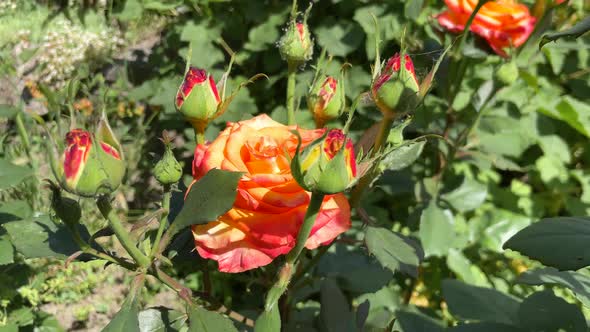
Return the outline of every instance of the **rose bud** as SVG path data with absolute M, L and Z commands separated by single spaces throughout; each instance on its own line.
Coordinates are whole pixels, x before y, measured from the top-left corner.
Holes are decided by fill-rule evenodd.
M 66 146 L 59 164 L 53 163 L 53 171 L 61 186 L 66 190 L 71 193 L 85 197 L 92 197 L 102 194 L 108 194 L 114 191 L 121 183 L 125 172 L 125 164 L 121 147 L 114 135 L 104 115 L 102 116 L 94 136 L 84 129 L 74 129 L 67 133 L 65 139 Z
M 344 96 L 341 89 L 338 85 L 338 81 L 334 78 L 330 76 L 324 77 L 326 79 L 318 80 L 312 88 L 311 92 L 307 100 L 308 106 L 314 117 L 317 127 L 322 127 L 328 121 L 339 117 L 343 111 L 343 100 Z
M 221 100 L 216 86 L 213 77 L 204 70 L 193 67 L 190 67 L 177 93 L 175 104 L 177 110 L 183 114 L 186 120 L 190 122 L 192 126 L 198 130 L 204 130 L 208 122 L 216 117 Z
M 161 184 L 165 186 L 173 184 L 179 181 L 182 175 L 182 167 L 175 157 L 170 146 L 170 141 L 166 134 L 164 135 L 163 141 L 165 145 L 165 150 L 164 154 L 154 167 L 153 173 L 157 181 Z
M 311 59 L 313 52 L 313 43 L 310 36 L 309 30 L 306 23 L 296 22 L 295 20 L 291 20 L 286 32 L 280 40 L 279 43 L 279 50 L 283 58 L 289 62 L 298 63 L 302 63 Z
M 519 77 L 519 73 L 518 68 L 515 61 L 511 61 L 505 63 L 500 66 L 496 72 L 496 79 L 501 83 L 505 85 L 510 85 L 516 81 Z
M 357 167 L 353 144 L 340 129 L 332 129 L 322 137 L 313 142 L 293 158 L 291 166 L 293 175 L 301 187 L 308 191 L 329 194 L 333 194 L 341 192 L 347 189 L 355 182 L 356 176 L 356 167 Z
M 384 69 L 374 82 L 371 90 L 374 99 L 379 109 L 383 112 L 388 114 L 403 113 L 414 110 L 420 100 L 419 93 L 419 83 L 416 76 L 412 60 L 408 55 L 404 55 L 404 66 L 401 65 L 401 58 L 400 54 L 396 54 L 388 60 Z

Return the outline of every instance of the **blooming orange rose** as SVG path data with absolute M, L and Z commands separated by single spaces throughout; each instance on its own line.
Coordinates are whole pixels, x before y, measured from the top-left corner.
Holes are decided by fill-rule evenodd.
M 304 218 L 311 194 L 300 187 L 292 176 L 290 166 L 290 159 L 285 155 L 293 156 L 297 147 L 297 138 L 290 130 L 298 129 L 304 147 L 323 135 L 326 129 L 308 130 L 300 129 L 295 126 L 286 126 L 274 121 L 266 115 L 261 115 L 249 120 L 228 124 L 227 128 L 212 142 L 206 145 L 202 144 L 196 147 L 193 165 L 193 175 L 196 181 L 210 170 L 215 168 L 244 173 L 238 184 L 237 195 L 233 208 L 216 220 L 204 225 L 197 225 L 192 228 L 197 251 L 202 257 L 218 261 L 220 272 L 240 272 L 266 265 L 278 256 L 289 252 L 295 245 L 297 235 Z M 307 249 L 314 249 L 321 245 L 329 244 L 335 238 L 350 227 L 350 207 L 345 195 L 341 194 L 327 195 L 306 244 Z
M 496 53 L 504 57 L 508 55 L 503 49 L 511 47 L 518 47 L 524 43 L 532 32 L 536 21 L 535 17 L 531 16 L 528 7 L 519 3 L 515 0 L 499 0 L 488 2 L 479 10 L 470 27 L 471 31 L 486 39 L 489 44 Z M 438 15 L 437 18 L 440 25 L 453 32 L 459 32 L 463 31 L 467 21 L 477 4 L 479 0 L 445 0 L 448 10 Z

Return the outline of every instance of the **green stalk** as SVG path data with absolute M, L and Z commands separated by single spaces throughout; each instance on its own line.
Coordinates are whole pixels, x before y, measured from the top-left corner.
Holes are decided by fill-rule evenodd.
M 159 247 L 163 233 L 166 227 L 167 223 L 167 219 L 170 209 L 170 205 L 171 193 L 169 185 L 165 185 L 163 194 L 162 203 L 163 212 L 160 220 L 160 224 L 150 254 L 148 258 L 150 262 L 155 254 L 159 253 Z
M 461 35 L 459 43 L 452 56 L 450 67 L 455 74 L 453 79 L 448 86 L 449 96 L 448 101 L 449 107 L 450 109 L 461 87 L 462 82 L 467 66 L 468 66 L 467 59 L 461 56 L 461 53 L 468 35 L 470 27 L 472 24 L 478 12 L 488 0 L 479 0 L 476 6 L 467 21 L 464 27 L 463 34 Z M 456 61 L 458 57 L 460 60 Z
M 310 233 L 319 213 L 325 195 L 322 193 L 312 193 L 312 194 L 303 223 L 298 233 L 296 245 L 287 255 L 286 262 L 279 272 L 279 277 L 277 281 L 269 291 L 266 299 L 265 308 L 266 311 L 270 311 L 275 306 L 282 295 L 285 292 L 294 273 L 296 263 L 309 237 Z
M 295 92 L 296 82 L 297 64 L 289 61 L 288 64 L 288 71 L 287 94 L 287 101 L 286 99 L 287 107 L 287 125 L 296 125 L 295 116 Z
M 303 223 L 299 231 L 297 238 L 296 246 L 287 254 L 287 263 L 293 264 L 298 258 L 301 253 L 310 234 L 312 228 L 316 220 L 320 210 L 325 195 L 322 193 L 312 193 L 312 194 Z
M 455 52 L 456 55 L 460 54 L 463 47 L 471 26 L 478 12 L 483 6 L 483 5 L 489 1 L 490 0 L 479 0 L 476 6 L 467 21 L 464 27 L 463 33 L 457 48 Z
M 105 253 L 99 251 L 91 247 L 91 245 L 83 240 L 78 229 L 75 225 L 74 227 L 68 227 L 74 240 L 80 248 L 82 252 L 96 257 L 121 266 L 129 270 L 135 270 L 136 266 L 122 259 L 111 256 Z
M 27 155 L 31 161 L 30 143 L 27 131 L 24 125 L 22 117 L 22 112 L 18 112 L 15 118 L 15 123 L 16 121 L 17 128 L 19 135 L 21 138 Z
M 195 138 L 197 145 L 200 144 L 204 144 L 205 142 L 205 137 L 204 130 L 197 130 L 195 127 Z
M 112 207 L 108 196 L 101 196 L 97 201 L 97 205 L 103 217 L 109 221 L 109 225 L 124 248 L 140 267 L 146 267 L 150 265 L 150 261 L 133 243 L 127 231 L 122 224 L 116 212 Z

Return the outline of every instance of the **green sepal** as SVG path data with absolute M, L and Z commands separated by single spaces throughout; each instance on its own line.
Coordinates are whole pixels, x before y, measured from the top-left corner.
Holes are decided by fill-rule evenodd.
M 282 57 L 287 61 L 295 63 L 303 63 L 311 59 L 313 52 L 313 43 L 310 37 L 309 29 L 306 23 L 303 23 L 305 33 L 303 37 L 303 42 L 299 37 L 299 33 L 297 30 L 297 23 L 295 19 L 292 19 L 288 24 L 287 30 L 279 42 L 279 50 Z
M 324 166 L 320 163 L 317 168 L 320 175 L 315 185 L 313 192 L 319 192 L 325 194 L 335 194 L 346 190 L 350 186 L 351 180 L 347 168 L 345 157 L 346 148 L 343 146 L 329 162 Z
M 85 197 L 92 197 L 103 194 L 109 194 L 116 190 L 121 183 L 125 174 L 126 166 L 124 161 L 116 158 L 104 151 L 100 146 L 100 142 L 94 140 L 87 159 L 84 168 L 80 177 L 74 188 L 66 188 L 69 192 Z
M 179 181 L 182 176 L 182 167 L 175 157 L 172 150 L 168 144 L 166 144 L 164 155 L 162 157 L 156 164 L 153 169 L 153 173 L 156 179 L 160 184 L 164 185 L 168 185 L 173 184 Z

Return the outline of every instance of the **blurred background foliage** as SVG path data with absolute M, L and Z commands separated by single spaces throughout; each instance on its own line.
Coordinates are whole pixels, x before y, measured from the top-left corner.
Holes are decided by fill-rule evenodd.
M 458 145 L 453 157 L 447 158 L 449 146 L 442 139 L 429 139 L 420 158 L 408 168 L 387 171 L 361 203 L 372 225 L 391 229 L 422 245 L 424 260 L 418 269 L 393 274 L 368 255 L 363 241 L 361 216 L 355 216 L 354 227 L 334 244 L 311 273 L 291 290 L 292 311 L 284 317 L 286 330 L 343 330 L 338 327 L 354 320 L 367 330 L 440 331 L 461 321 L 479 321 L 478 326 L 455 331 L 537 331 L 534 325 L 518 323 L 540 318 L 535 304 L 557 303 L 561 310 L 547 316 L 576 324 L 590 314 L 571 290 L 562 287 L 532 286 L 517 282 L 520 273 L 541 265 L 501 246 L 519 230 L 544 217 L 590 214 L 590 40 L 589 36 L 550 43 L 539 50 L 537 41 L 541 30 L 515 56 L 519 78 L 490 98 L 494 73 L 506 60 L 494 55 L 482 41 L 470 35 L 462 53 L 469 63 L 455 98 L 448 99 L 446 90 L 453 82 L 445 61 L 435 80 L 434 91 L 427 96 L 403 134 L 406 139 L 434 133 Z M 218 81 L 234 52 L 237 57 L 230 78 L 230 89 L 259 72 L 269 77 L 243 89 L 225 114 L 209 126 L 206 136 L 211 141 L 225 124 L 266 112 L 279 121 L 285 117 L 286 66 L 276 47 L 289 15 L 290 1 L 168 0 L 3 0 L 0 5 L 0 99 L 0 109 L 0 225 L 49 213 L 49 195 L 41 180 L 50 176 L 44 152 L 42 130 L 31 117 L 42 116 L 51 128 L 58 125 L 59 114 L 71 107 L 79 114 L 78 120 L 91 123 L 104 108 L 124 145 L 129 168 L 126 181 L 117 198 L 132 223 L 140 221 L 160 193 L 149 171 L 162 150 L 156 138 L 164 128 L 175 135 L 176 154 L 185 167 L 185 182 L 189 184 L 194 140 L 192 130 L 175 111 L 173 100 L 182 78 L 189 46 L 192 50 L 191 64 L 209 70 Z M 33 331 L 100 330 L 121 304 L 125 277 L 117 267 L 75 261 L 65 268 L 62 261 L 51 258 L 32 258 L 14 248 L 6 229 L 0 226 L 0 330 L 15 331 L 15 326 Z M 444 2 L 432 0 L 379 1 L 348 1 L 328 0 L 314 2 L 309 24 L 316 44 L 315 55 L 325 48 L 332 57 L 329 71 L 335 75 L 345 63 L 350 64 L 346 84 L 348 103 L 369 87 L 375 51 L 373 14 L 379 19 L 382 36 L 382 57 L 388 57 L 399 51 L 403 36 L 419 77 L 425 76 L 455 36 L 440 29 L 433 16 L 443 10 Z M 212 298 L 255 320 L 277 265 L 235 275 L 212 273 Z M 195 291 L 200 290 L 203 266 L 215 264 L 201 260 L 185 239 L 178 244 L 174 273 Z M 581 0 L 570 0 L 543 21 L 544 32 L 565 30 L 586 16 L 590 4 Z M 355 140 L 382 117 L 377 108 L 362 106 L 351 128 Z M 180 301 L 156 284 L 148 284 L 147 304 L 181 309 Z M 297 95 L 305 96 L 315 70 L 310 62 L 298 74 Z M 303 97 L 297 117 L 300 126 L 314 126 Z M 164 309 L 142 311 L 143 321 L 159 324 Z M 105 226 L 97 213 L 84 222 L 91 234 Z M 179 327 L 187 318 L 175 315 Z

